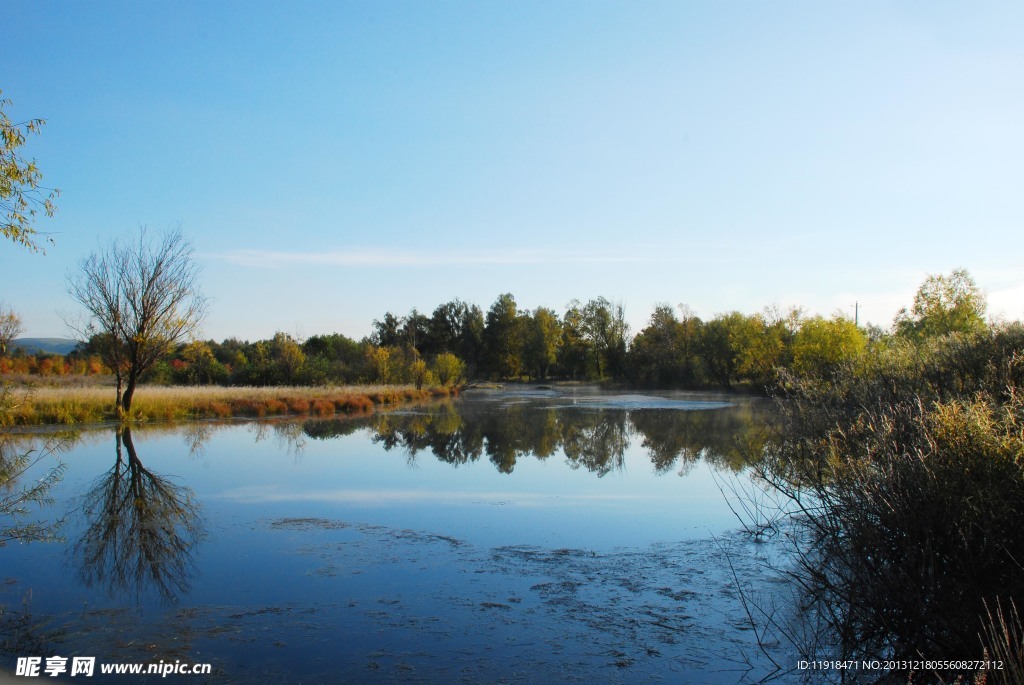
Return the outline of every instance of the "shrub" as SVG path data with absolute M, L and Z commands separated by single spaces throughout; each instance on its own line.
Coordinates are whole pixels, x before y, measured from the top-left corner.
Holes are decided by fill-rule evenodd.
M 287 413 L 288 409 L 288 405 L 285 401 L 278 399 L 268 399 L 262 404 L 264 405 L 265 413 L 270 415 L 283 414 Z
M 251 399 L 238 399 L 231 402 L 231 407 L 235 414 L 239 416 L 254 417 L 261 417 L 266 416 L 266 405 L 262 402 Z
M 363 395 L 349 395 L 336 401 L 337 408 L 342 411 L 349 413 L 360 412 L 367 412 L 372 411 L 374 404 L 373 400 Z
M 444 386 L 460 384 L 464 380 L 465 370 L 465 363 L 453 354 L 446 352 L 436 356 L 433 364 L 432 371 L 438 382 Z
M 312 402 L 312 412 L 322 417 L 332 416 L 335 412 L 335 404 L 333 401 L 325 399 L 317 399 Z
M 224 402 L 214 401 L 209 404 L 210 413 L 217 418 L 228 418 L 232 416 L 232 408 L 228 403 Z
M 283 401 L 286 403 L 288 410 L 297 413 L 303 414 L 308 412 L 310 408 L 310 402 L 304 398 L 296 397 L 288 397 Z
M 1022 362 L 1020 337 L 1010 329 L 991 335 L 936 338 L 919 347 L 897 344 L 855 364 L 840 366 L 827 379 L 785 376 L 777 394 L 781 420 L 778 438 L 766 448 L 760 474 L 788 496 L 792 504 L 795 575 L 803 589 L 802 607 L 826 629 L 813 637 L 822 658 L 916 659 L 922 654 L 979 654 L 978 636 L 986 626 L 987 607 L 998 598 L 1015 604 L 1024 598 L 1024 536 L 1020 529 L 1020 512 L 1024 510 L 1024 399 L 1019 391 Z M 941 674 L 948 680 L 971 673 Z

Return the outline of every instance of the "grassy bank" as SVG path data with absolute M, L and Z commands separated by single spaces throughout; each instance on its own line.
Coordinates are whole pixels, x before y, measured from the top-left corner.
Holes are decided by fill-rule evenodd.
M 901 664 L 884 678 L 868 671 L 841 673 L 843 683 L 1020 683 L 1024 668 L 1024 631 L 1017 609 L 1024 605 L 1024 535 L 1020 524 L 1024 503 L 1024 329 L 1016 325 L 982 334 L 935 337 L 916 344 L 878 348 L 854 364 L 840 366 L 826 377 L 784 375 L 778 393 L 778 434 L 764 451 L 758 474 L 787 498 L 791 565 L 784 572 L 798 584 L 801 630 L 783 626 L 778 634 L 792 636 L 795 649 L 809 660 L 878 660 Z M 959 655 L 984 661 L 998 654 L 1005 669 L 982 673 L 968 661 L 936 661 L 936 672 L 912 672 L 909 665 L 927 655 Z
M 412 386 L 369 386 L 303 387 L 143 386 L 136 392 L 130 418 L 134 421 L 167 421 L 211 418 L 260 417 L 299 415 L 327 416 L 370 412 L 377 406 L 452 395 L 457 392 L 454 388 L 440 387 L 417 389 Z M 40 387 L 14 389 L 9 396 L 12 401 L 12 422 L 16 425 L 72 425 L 104 422 L 116 419 L 113 388 L 105 387 Z

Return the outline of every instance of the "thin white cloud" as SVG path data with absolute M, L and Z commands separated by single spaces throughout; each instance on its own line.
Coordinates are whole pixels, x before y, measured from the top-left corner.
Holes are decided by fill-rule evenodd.
M 453 265 L 463 266 L 515 265 L 584 263 L 657 263 L 691 261 L 684 258 L 665 254 L 653 246 L 643 254 L 633 254 L 617 251 L 584 253 L 576 252 L 533 250 L 465 251 L 415 251 L 372 248 L 324 252 L 305 252 L 243 249 L 208 256 L 241 266 L 257 268 L 280 268 L 294 266 L 392 267 Z

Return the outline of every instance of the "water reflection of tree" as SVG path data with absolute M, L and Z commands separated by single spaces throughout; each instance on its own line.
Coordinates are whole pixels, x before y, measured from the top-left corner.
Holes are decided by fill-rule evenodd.
M 625 450 L 630 446 L 628 413 L 622 410 L 592 411 L 567 413 L 561 427 L 561 446 L 573 469 L 583 467 L 601 477 L 614 470 L 622 470 L 624 463 Z
M 456 465 L 478 460 L 484 454 L 484 441 L 479 431 L 464 423 L 462 416 L 449 401 L 432 407 L 411 413 L 394 413 L 373 415 L 369 424 L 373 434 L 372 440 L 388 450 L 402 449 L 413 458 L 422 451 L 428 451 L 443 461 Z
M 655 469 L 660 473 L 676 469 L 685 474 L 697 461 L 704 460 L 720 468 L 739 471 L 762 453 L 765 442 L 767 418 L 756 404 L 749 403 L 727 408 L 702 411 L 679 411 L 665 410 L 632 412 L 630 417 L 633 427 L 642 439 L 641 445 L 648 450 Z
M 0 547 L 11 541 L 25 542 L 55 540 L 63 521 L 50 522 L 35 521 L 27 522 L 23 520 L 33 508 L 52 504 L 50 493 L 63 476 L 65 466 L 59 463 L 50 469 L 46 475 L 34 481 L 27 479 L 26 473 L 44 459 L 55 454 L 63 445 L 55 440 L 46 441 L 40 446 L 27 447 L 26 443 L 14 444 L 0 428 Z M 28 481 L 24 486 L 18 481 Z
M 82 512 L 88 525 L 72 552 L 80 567 L 80 576 L 87 587 L 104 587 L 109 594 L 129 593 L 138 598 L 151 588 L 164 599 L 170 601 L 188 591 L 194 571 L 194 553 L 196 544 L 205 534 L 198 504 L 191 489 L 175 484 L 168 479 L 145 468 L 138 456 L 129 427 L 116 432 L 116 462 L 83 497 Z
M 561 450 L 573 468 L 583 468 L 600 476 L 622 468 L 632 437 L 639 436 L 658 473 L 678 468 L 682 472 L 702 457 L 720 468 L 742 469 L 751 454 L 757 454 L 763 420 L 752 407 L 691 411 L 668 409 L 627 409 L 557 407 L 528 401 L 503 403 L 476 401 L 452 401 L 418 408 L 413 412 L 398 412 L 375 415 L 368 420 L 375 441 L 388 450 L 402 449 L 413 459 L 421 452 L 430 452 L 438 459 L 456 466 L 485 457 L 502 473 L 511 473 L 519 460 L 527 457 L 546 458 Z M 304 426 L 305 435 L 318 439 L 347 434 L 366 424 L 332 420 L 310 420 Z
M 62 478 L 65 470 L 65 465 L 56 460 L 44 476 L 33 480 L 26 475 L 32 468 L 56 455 L 70 444 L 71 438 L 67 435 L 57 435 L 42 439 L 20 439 L 10 431 L 14 423 L 15 402 L 10 386 L 3 382 L 0 386 L 0 547 L 10 541 L 17 541 L 21 543 L 56 539 L 62 522 L 24 521 L 34 508 L 52 504 L 51 491 Z

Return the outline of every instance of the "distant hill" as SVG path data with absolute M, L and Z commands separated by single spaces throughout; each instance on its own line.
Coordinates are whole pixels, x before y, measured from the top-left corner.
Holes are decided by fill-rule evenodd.
M 67 354 L 74 350 L 80 343 L 76 340 L 64 338 L 19 338 L 12 341 L 10 347 L 11 351 L 17 348 L 23 349 L 26 354 L 35 354 L 39 352 L 60 354 L 63 355 Z

